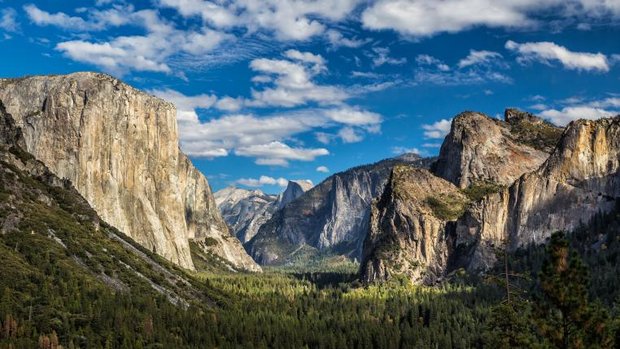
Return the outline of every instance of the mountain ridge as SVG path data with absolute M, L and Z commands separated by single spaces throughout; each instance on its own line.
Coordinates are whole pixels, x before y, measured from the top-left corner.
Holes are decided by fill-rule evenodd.
M 215 205 L 208 182 L 179 149 L 175 108 L 172 104 L 136 89 L 108 75 L 98 73 L 82 72 L 67 75 L 49 76 L 38 76 L 0 80 L 0 98 L 23 132 L 27 150 L 44 163 L 58 176 L 69 180 L 106 221 L 128 234 L 149 249 L 186 268 L 193 269 L 189 245 L 189 239 L 213 239 L 218 242 L 207 248 L 230 261 L 240 269 L 260 270 L 229 232 Z

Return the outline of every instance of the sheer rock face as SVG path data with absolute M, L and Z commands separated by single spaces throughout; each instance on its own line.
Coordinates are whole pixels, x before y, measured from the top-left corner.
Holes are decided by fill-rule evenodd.
M 507 122 L 492 119 L 480 113 L 472 112 L 465 112 L 459 115 L 454 119 L 450 132 L 442 145 L 439 157 L 434 167 L 434 173 L 462 188 L 481 182 L 492 182 L 502 185 L 510 185 L 523 174 L 537 169 L 547 158 L 550 151 L 525 140 L 520 133 L 526 134 L 526 131 L 518 132 L 527 126 L 532 129 L 541 129 L 543 121 L 529 114 L 509 110 L 505 113 Z M 545 123 L 545 131 L 547 126 L 557 130 L 558 135 L 561 131 Z
M 441 192 L 440 184 L 432 184 L 440 178 L 429 178 L 411 170 L 408 175 L 394 175 L 383 196 L 374 206 L 360 274 L 366 282 L 385 280 L 395 274 L 402 274 L 417 282 L 432 282 L 453 270 L 464 267 L 472 271 L 484 271 L 495 263 L 494 248 L 507 246 L 510 250 L 531 243 L 544 243 L 553 232 L 560 230 L 571 231 L 582 222 L 586 222 L 598 212 L 611 210 L 620 196 L 620 117 L 595 120 L 580 120 L 569 124 L 557 142 L 551 138 L 542 142 L 530 138 L 531 144 L 556 144 L 554 151 L 539 167 L 520 176 L 514 182 L 494 193 L 488 194 L 477 202 L 470 202 L 458 219 L 443 223 L 423 212 L 419 198 L 434 192 Z M 463 139 L 479 137 L 475 133 L 486 133 L 486 128 L 471 129 L 462 135 Z M 473 179 L 480 174 L 503 173 L 493 169 L 480 168 L 478 172 L 468 172 Z M 394 188 L 406 188 L 407 195 L 397 194 Z M 443 190 L 451 190 L 451 185 L 443 184 Z M 497 163 L 487 162 L 486 166 L 493 167 Z M 429 190 L 416 189 L 416 184 Z M 554 136 L 557 131 L 549 129 Z
M 368 229 L 368 220 L 372 200 L 383 192 L 393 166 L 404 163 L 415 164 L 419 166 L 428 166 L 428 161 L 412 155 L 406 157 L 386 160 L 370 165 L 357 167 L 331 176 L 302 195 L 274 214 L 271 219 L 260 228 L 256 236 L 244 246 L 260 264 L 280 264 L 285 263 L 300 250 L 310 250 L 346 256 L 352 259 L 359 259 L 361 255 L 361 248 Z
M 277 209 L 281 209 L 289 203 L 291 202 L 313 187 L 312 183 L 308 181 L 304 180 L 289 180 L 287 187 L 284 192 L 279 195 L 277 201 Z
M 431 282 L 442 276 L 447 266 L 451 243 L 447 225 L 456 219 L 437 214 L 436 209 L 429 202 L 429 198 L 450 198 L 449 202 L 465 204 L 467 200 L 457 187 L 425 170 L 404 166 L 396 166 L 383 194 L 372 206 L 369 231 L 364 244 L 363 261 L 360 270 L 362 280 L 367 283 L 387 280 L 396 275 L 403 275 L 415 282 Z
M 48 166 L 57 176 L 68 179 L 102 218 L 143 245 L 184 268 L 193 268 L 188 239 L 211 237 L 219 242 L 212 250 L 240 268 L 255 270 L 259 268 L 244 251 L 239 242 L 231 236 L 217 209 L 206 179 L 179 149 L 175 110 L 172 104 L 139 91 L 107 75 L 91 73 L 77 73 L 64 76 L 39 76 L 16 79 L 0 80 L 0 99 L 22 129 L 27 150 Z
M 540 169 L 524 175 L 508 188 L 501 192 L 490 196 L 472 208 L 458 223 L 456 230 L 457 242 L 465 251 L 470 250 L 471 257 L 466 265 L 473 270 L 485 269 L 495 261 L 490 247 L 501 244 L 503 239 L 507 238 L 511 249 L 530 243 L 541 243 L 554 232 L 560 230 L 572 231 L 582 222 L 587 222 L 597 211 L 607 211 L 613 208 L 616 200 L 620 197 L 620 117 L 593 121 L 580 120 L 569 124 L 556 149 Z
M 289 180 L 286 189 L 280 195 L 274 196 L 265 194 L 259 190 L 248 190 L 231 187 L 223 189 L 215 193 L 215 197 L 216 203 L 222 214 L 226 222 L 241 242 L 245 243 L 251 240 L 257 233 L 260 227 L 268 221 L 276 211 L 281 209 L 307 191 L 312 188 L 312 183 L 305 180 Z
M 248 241 L 255 236 L 259 228 L 270 218 L 277 208 L 278 198 L 272 195 L 267 195 L 259 190 L 248 190 L 230 187 L 217 191 L 214 195 L 216 203 L 221 212 L 224 219 L 240 241 L 244 243 Z

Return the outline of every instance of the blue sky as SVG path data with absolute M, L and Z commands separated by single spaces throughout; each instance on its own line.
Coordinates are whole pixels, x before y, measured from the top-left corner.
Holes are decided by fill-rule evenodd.
M 278 193 L 289 179 L 309 179 L 316 184 L 334 172 L 411 151 L 430 157 L 438 153 L 438 146 L 449 129 L 450 119 L 463 110 L 474 110 L 500 117 L 506 107 L 518 107 L 540 115 L 561 126 L 577 118 L 596 118 L 620 112 L 620 2 L 609 0 L 507 0 L 499 2 L 490 0 L 340 0 L 158 0 L 28 1 L 0 0 L 0 77 L 87 71 L 103 71 L 177 104 L 181 147 L 208 177 L 215 191 L 228 185 L 258 187 L 267 192 Z

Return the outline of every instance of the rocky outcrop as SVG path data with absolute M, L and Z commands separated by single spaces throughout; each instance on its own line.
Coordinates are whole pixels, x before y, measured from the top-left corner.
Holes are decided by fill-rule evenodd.
M 259 190 L 248 190 L 232 187 L 228 187 L 219 191 L 214 194 L 216 204 L 220 210 L 225 221 L 241 242 L 245 243 L 255 236 L 259 229 L 272 215 L 277 209 L 278 197 L 271 195 L 267 195 Z
M 245 252 L 237 239 L 231 236 L 215 205 L 209 186 L 205 178 L 179 149 L 175 109 L 172 104 L 139 91 L 107 75 L 91 73 L 76 73 L 64 76 L 39 76 L 16 79 L 0 80 L 0 99 L 24 133 L 26 150 L 48 166 L 57 176 L 68 179 L 102 218 L 146 247 L 177 264 L 186 268 L 193 268 L 188 239 L 214 238 L 217 242 L 209 248 L 239 268 L 258 270 L 257 266 Z
M 492 126 L 496 121 L 489 122 L 476 113 L 463 114 L 455 119 L 451 133 L 442 147 L 443 164 L 435 168 L 435 173 L 446 175 L 447 179 L 461 186 L 460 192 L 466 195 L 465 209 L 444 217 L 446 222 L 437 221 L 437 214 L 430 218 L 420 197 L 443 190 L 433 187 L 432 182 L 441 180 L 423 175 L 410 169 L 394 175 L 383 196 L 374 206 L 360 273 L 365 282 L 385 280 L 400 273 L 417 282 L 432 282 L 453 270 L 464 267 L 472 271 L 486 270 L 495 263 L 495 252 L 498 247 L 512 250 L 531 243 L 544 243 L 553 232 L 560 230 L 570 231 L 589 220 L 598 212 L 612 210 L 620 196 L 620 117 L 592 121 L 582 120 L 571 122 L 556 141 L 557 128 L 527 114 L 508 110 L 506 120 L 513 127 L 535 127 L 539 132 L 537 138 L 534 130 L 526 136 L 512 130 L 512 136 Z M 503 145 L 500 149 L 493 148 L 494 152 L 511 156 L 518 154 L 536 154 L 532 148 L 544 153 L 551 143 L 555 144 L 554 150 L 540 166 L 520 175 L 508 186 L 494 186 L 492 191 L 480 193 L 480 187 L 470 185 L 480 180 L 504 183 L 501 176 L 513 177 L 528 167 L 534 167 L 538 157 L 525 157 L 527 166 L 512 165 L 502 161 L 490 161 L 488 144 Z M 448 154 L 458 157 L 453 167 L 448 166 Z M 459 208 L 462 202 L 457 200 L 445 207 Z M 417 184 L 430 189 L 429 193 L 414 187 Z M 503 134 L 506 140 L 498 142 L 497 132 Z M 410 188 L 402 191 L 408 195 L 399 194 L 394 188 Z M 444 190 L 454 191 L 450 185 L 443 184 Z M 461 159 L 466 159 L 467 166 L 461 166 Z M 524 143 L 533 144 L 525 149 Z
M 505 114 L 505 122 L 491 118 L 483 114 L 474 112 L 465 112 L 459 115 L 454 119 L 450 132 L 442 145 L 439 157 L 434 167 L 434 173 L 438 176 L 446 179 L 458 186 L 463 188 L 483 182 L 490 182 L 502 185 L 510 185 L 523 174 L 537 169 L 548 157 L 550 149 L 538 143 L 543 132 L 549 139 L 546 144 L 556 142 L 559 137 L 561 130 L 529 114 L 510 109 Z
M 457 219 L 467 203 L 465 195 L 453 184 L 435 176 L 428 171 L 407 166 L 398 166 L 393 169 L 391 177 L 382 196 L 372 206 L 369 231 L 364 243 L 363 260 L 360 270 L 362 280 L 367 283 L 388 280 L 396 275 L 403 275 L 415 282 L 431 282 L 442 276 L 447 266 L 451 243 L 446 227 Z
M 361 256 L 361 248 L 368 229 L 368 219 L 373 198 L 381 195 L 393 167 L 398 164 L 411 164 L 422 167 L 429 165 L 430 160 L 411 155 L 406 157 L 386 160 L 370 165 L 357 167 L 331 176 L 274 214 L 272 218 L 260 228 L 258 233 L 251 241 L 244 245 L 257 262 L 264 264 L 288 264 L 300 251 L 305 254 L 340 255 L 359 260 Z
M 281 209 L 307 191 L 312 188 L 312 182 L 305 180 L 289 180 L 286 189 L 280 194 L 276 196 L 272 195 L 267 195 L 259 190 L 248 190 L 231 187 L 226 188 L 219 191 L 214 194 L 217 206 L 220 210 L 225 221 L 239 240 L 243 243 L 250 241 L 257 233 L 260 227 L 268 221 L 276 211 Z
M 313 185 L 310 181 L 304 180 L 289 180 L 285 191 L 281 193 L 278 197 L 277 202 L 277 209 L 281 209 L 289 203 L 291 202 L 313 187 Z
M 507 241 L 511 249 L 530 243 L 541 243 L 554 232 L 560 230 L 571 231 L 580 224 L 586 222 L 599 211 L 605 212 L 613 209 L 615 202 L 620 196 L 620 117 L 592 121 L 582 119 L 569 124 L 555 150 L 542 167 L 519 178 L 513 185 L 473 206 L 458 223 L 456 231 L 458 247 L 469 255 L 463 264 L 472 270 L 486 269 L 495 261 L 491 248 Z

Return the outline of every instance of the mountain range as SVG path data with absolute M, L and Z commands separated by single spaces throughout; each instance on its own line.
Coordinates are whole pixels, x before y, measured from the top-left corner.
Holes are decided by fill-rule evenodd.
M 620 196 L 620 118 L 576 121 L 561 129 L 531 114 L 508 108 L 502 121 L 477 112 L 464 112 L 456 116 L 436 158 L 422 158 L 412 153 L 336 173 L 315 186 L 308 182 L 291 180 L 280 196 L 230 187 L 213 194 L 206 179 L 179 149 L 174 105 L 137 90 L 106 74 L 78 73 L 62 76 L 41 76 L 0 80 L 0 103 L 5 118 L 19 138 L 6 136 L 7 149 L 16 149 L 41 163 L 50 173 L 78 193 L 99 218 L 146 249 L 190 271 L 195 268 L 191 245 L 205 262 L 215 258 L 233 270 L 260 271 L 260 265 L 301 266 L 335 257 L 359 263 L 361 280 L 368 283 L 385 281 L 400 275 L 419 283 L 435 283 L 461 267 L 472 272 L 486 271 L 495 264 L 495 250 L 500 247 L 512 250 L 531 244 L 543 243 L 555 230 L 572 230 L 598 213 L 611 210 Z M 3 217 L 2 230 L 10 230 L 19 223 L 19 213 Z

